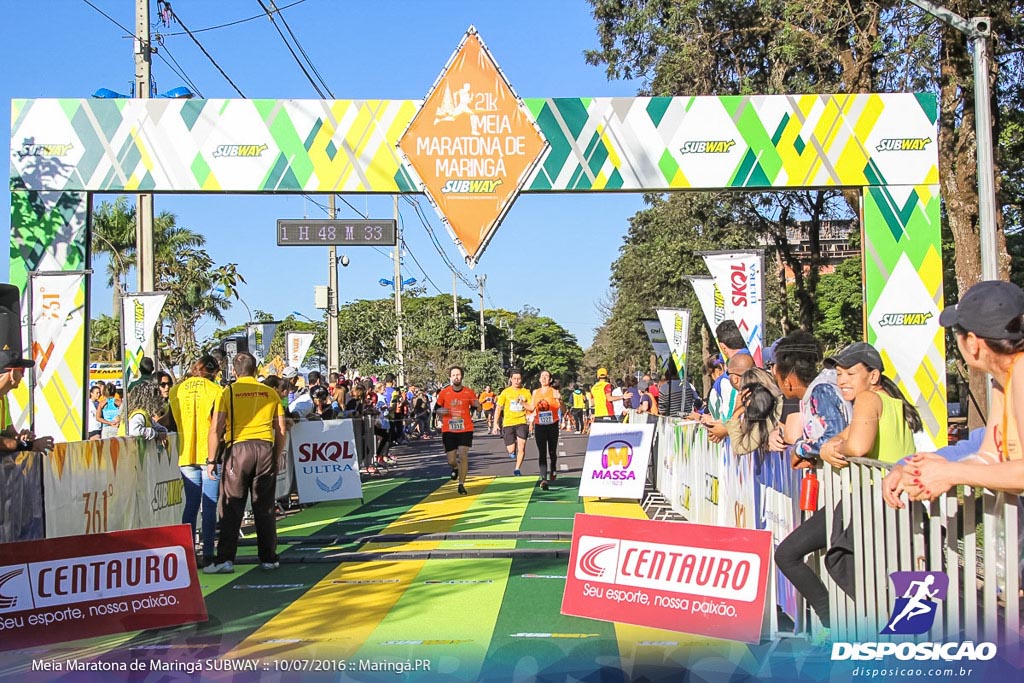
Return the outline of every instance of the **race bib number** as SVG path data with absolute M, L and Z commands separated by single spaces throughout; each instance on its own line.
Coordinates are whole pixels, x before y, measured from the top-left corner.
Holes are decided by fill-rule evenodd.
M 522 401 L 517 399 L 510 401 L 509 406 L 509 411 L 520 412 L 524 412 L 524 405 Z
M 540 411 L 537 416 L 537 423 L 540 425 L 549 425 L 554 424 L 553 411 Z
M 459 418 L 453 418 L 449 419 L 448 423 L 448 427 L 450 431 L 460 431 L 464 429 L 464 421 L 461 417 Z

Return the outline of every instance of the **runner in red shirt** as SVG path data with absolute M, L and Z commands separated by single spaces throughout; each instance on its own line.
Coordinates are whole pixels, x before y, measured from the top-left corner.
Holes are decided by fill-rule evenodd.
M 474 428 L 470 410 L 479 410 L 481 406 L 474 391 L 462 385 L 463 369 L 456 366 L 450 369 L 450 386 L 445 387 L 439 392 L 435 405 L 435 412 L 441 419 L 442 443 L 452 470 L 451 475 L 452 480 L 458 479 L 458 493 L 466 496 L 465 482 L 468 466 L 468 458 L 469 450 L 472 445 Z

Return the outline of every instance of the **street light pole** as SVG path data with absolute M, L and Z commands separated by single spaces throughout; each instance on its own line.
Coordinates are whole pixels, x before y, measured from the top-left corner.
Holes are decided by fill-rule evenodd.
M 402 227 L 399 214 L 399 199 L 397 193 L 394 197 L 394 213 L 396 225 L 396 243 L 394 249 L 394 281 L 396 321 L 397 325 L 396 334 L 396 346 L 398 369 L 398 380 L 399 386 L 405 386 L 404 342 L 403 337 L 401 288 L 402 288 L 401 269 Z
M 328 372 L 336 372 L 339 366 L 338 331 L 338 286 L 337 249 L 335 245 L 330 245 L 329 252 L 328 318 L 327 324 Z M 329 213 L 331 221 L 336 219 L 336 196 L 332 192 L 329 198 Z
M 994 173 L 991 105 L 988 59 L 988 39 L 991 35 L 991 22 L 989 17 L 974 17 L 969 20 L 944 7 L 934 4 L 928 0 L 910 0 L 911 3 L 964 34 L 970 39 L 973 47 L 973 62 L 978 195 L 979 203 L 979 228 L 982 276 L 984 280 L 999 279 L 996 246 L 996 207 Z
M 137 194 L 136 239 L 137 269 L 137 290 L 141 293 L 152 292 L 156 290 L 155 275 L 153 226 L 153 194 Z M 150 98 L 151 82 L 150 0 L 136 0 L 135 48 L 134 52 L 136 72 L 135 77 L 135 97 L 146 99 Z M 144 354 L 155 359 L 155 347 L 156 341 L 155 336 L 144 349 Z
M 485 340 L 485 329 L 486 331 L 484 316 L 484 287 L 486 280 L 486 275 L 476 275 L 479 291 L 479 309 L 480 331 L 480 351 L 486 351 Z

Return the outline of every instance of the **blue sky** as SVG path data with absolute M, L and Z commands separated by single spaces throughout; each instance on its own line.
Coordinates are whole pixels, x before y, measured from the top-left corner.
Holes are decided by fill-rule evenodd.
M 598 46 L 590 5 L 583 0 L 518 0 L 512 3 L 435 0 L 428 2 L 306 0 L 283 12 L 294 33 L 337 98 L 423 99 L 468 27 L 473 24 L 521 97 L 634 96 L 638 82 L 607 81 L 603 68 L 586 65 L 582 52 Z M 560 195 L 520 196 L 474 270 L 460 269 L 473 281 L 476 274 L 487 274 L 487 306 L 516 310 L 531 304 L 569 329 L 586 349 L 600 320 L 596 305 L 608 292 L 608 270 L 627 230 L 629 217 L 643 206 L 640 194 L 592 194 L 588 196 Z M 88 97 L 100 86 L 127 93 L 134 74 L 132 43 L 122 30 L 81 0 L 43 0 L 35 3 L 4 2 L 0 14 L 0 88 L 5 130 L 10 130 L 10 98 Z M 176 213 L 179 224 L 205 235 L 210 255 L 219 263 L 236 262 L 249 283 L 240 290 L 246 305 L 283 317 L 294 310 L 319 319 L 313 304 L 313 286 L 327 283 L 327 248 L 277 248 L 275 240 L 275 219 L 325 215 L 321 209 L 297 196 L 280 197 L 240 195 L 156 196 L 156 210 Z M 175 12 L 248 98 L 318 98 L 266 17 L 211 31 L 199 30 L 260 14 L 257 0 L 174 0 Z M 402 274 L 426 284 L 428 294 L 451 293 L 452 276 L 410 205 L 400 202 L 407 246 L 434 285 L 407 253 Z M 162 55 L 173 58 L 206 98 L 239 97 L 192 41 L 174 24 L 153 30 L 165 34 Z M 379 297 L 390 293 L 377 280 L 393 275 L 388 250 L 363 247 L 347 251 L 351 264 L 340 271 L 340 301 Z M 393 216 L 391 196 L 345 195 L 345 199 L 362 213 L 378 219 Z M 134 27 L 133 0 L 90 0 L 124 27 Z M 423 196 L 420 201 L 449 259 L 461 264 L 461 256 Z M 153 74 L 159 92 L 184 84 L 162 60 L 154 58 Z M 92 316 L 110 312 L 111 294 L 99 277 L 92 291 Z M 229 325 L 247 321 L 245 307 L 236 304 L 228 316 Z M 0 192 L 0 212 L 9 217 L 9 195 Z M 355 212 L 339 201 L 340 217 L 355 217 Z M 208 322 L 198 334 L 209 337 L 215 327 Z M 98 257 L 93 268 L 102 273 L 106 262 Z M 4 257 L 1 276 L 7 277 L 9 256 Z M 156 0 L 152 1 L 152 20 L 157 23 Z M 459 295 L 471 294 L 460 282 Z M 295 0 L 278 0 L 281 8 Z

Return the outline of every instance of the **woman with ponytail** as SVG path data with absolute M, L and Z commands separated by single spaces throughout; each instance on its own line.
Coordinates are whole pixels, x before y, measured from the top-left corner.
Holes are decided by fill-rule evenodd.
M 825 366 L 836 368 L 836 382 L 844 399 L 853 402 L 853 413 L 849 426 L 821 447 L 820 456 L 834 468 L 847 467 L 849 457 L 866 457 L 893 464 L 916 451 L 912 433 L 921 429 L 922 421 L 916 408 L 908 402 L 894 382 L 883 374 L 884 367 L 879 352 L 867 342 L 858 342 L 848 346 L 837 354 L 825 360 Z

